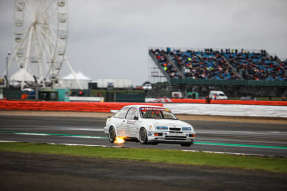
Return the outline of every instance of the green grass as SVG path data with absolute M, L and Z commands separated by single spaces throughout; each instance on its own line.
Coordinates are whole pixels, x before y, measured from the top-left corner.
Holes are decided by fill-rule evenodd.
M 188 152 L 172 150 L 148 149 L 124 148 L 109 148 L 97 147 L 75 146 L 53 145 L 29 143 L 0 143 L 0 152 L 22 152 L 27 153 L 50 154 L 54 154 L 74 156 L 102 158 L 117 159 L 121 159 L 152 162 L 173 164 L 196 165 L 203 165 L 217 167 L 226 167 L 256 170 L 263 170 L 271 172 L 287 173 L 287 158 L 269 158 L 249 156 L 239 156 L 224 154 L 215 154 L 199 152 Z

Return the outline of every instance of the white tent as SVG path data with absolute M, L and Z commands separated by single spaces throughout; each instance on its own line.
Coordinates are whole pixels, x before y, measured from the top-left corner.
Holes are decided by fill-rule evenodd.
M 111 85 L 115 88 L 129 88 L 133 85 L 132 84 L 131 80 L 125 79 L 96 79 L 98 80 L 93 81 L 97 83 L 98 88 L 106 88 L 110 85 Z
M 12 75 L 11 75 L 10 79 L 9 84 L 16 87 L 17 86 L 21 86 L 21 89 L 23 89 L 25 85 L 25 82 L 33 82 L 34 80 L 33 76 L 24 68 L 22 68 L 17 71 L 17 72 Z
M 10 81 L 13 82 L 21 82 L 23 81 L 30 82 L 34 81 L 34 79 L 32 75 L 28 72 L 27 71 L 26 69 L 22 68 L 19 70 L 10 77 Z
M 77 72 L 79 73 L 70 74 L 62 78 L 63 85 L 65 88 L 74 89 L 88 89 L 88 83 L 91 81 L 90 78 L 89 78 L 82 73 L 81 72 Z M 79 86 L 80 84 L 80 88 Z

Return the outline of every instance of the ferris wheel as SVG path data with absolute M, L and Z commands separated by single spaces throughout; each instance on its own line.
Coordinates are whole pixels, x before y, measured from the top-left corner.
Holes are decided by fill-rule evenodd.
M 48 84 L 52 85 L 57 83 L 59 79 L 59 76 L 63 63 L 67 61 L 65 56 L 68 36 L 68 9 L 66 0 L 15 0 L 14 17 L 14 35 L 15 45 L 8 64 L 9 66 L 13 66 L 20 70 L 24 71 L 27 77 L 32 76 L 38 83 L 43 85 Z M 21 80 L 22 87 L 26 79 Z

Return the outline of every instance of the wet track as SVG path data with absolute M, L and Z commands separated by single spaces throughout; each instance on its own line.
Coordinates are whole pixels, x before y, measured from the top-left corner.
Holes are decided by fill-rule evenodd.
M 77 118 L 26 116 L 0 116 L 0 141 L 18 141 L 44 143 L 75 144 L 100 145 L 111 146 L 120 146 L 138 148 L 153 148 L 166 149 L 189 150 L 236 153 L 287 157 L 287 124 L 259 123 L 228 122 L 206 121 L 186 121 L 193 125 L 197 133 L 195 144 L 190 147 L 182 147 L 179 145 L 168 144 L 148 145 L 142 145 L 137 142 L 127 142 L 123 145 L 110 144 L 104 134 L 103 129 L 106 120 L 99 118 Z

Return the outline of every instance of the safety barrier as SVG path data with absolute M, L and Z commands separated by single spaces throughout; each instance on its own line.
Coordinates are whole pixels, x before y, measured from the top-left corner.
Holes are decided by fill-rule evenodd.
M 170 99 L 170 102 L 173 103 L 202 103 L 202 104 L 206 103 L 206 100 L 204 99 Z
M 210 104 L 227 104 L 244 105 L 262 105 L 279 106 L 287 106 L 287 101 L 264 101 L 246 100 L 210 100 Z M 203 103 L 201 104 L 207 103 L 207 100 L 203 99 L 170 99 L 170 103 Z
M 74 111 L 95 112 L 109 112 L 112 110 L 119 110 L 123 107 L 127 105 L 142 105 L 143 103 L 126 103 L 110 102 L 112 103 L 106 102 L 92 102 L 94 103 L 88 102 L 61 102 L 39 101 L 11 101 L 4 100 L 0 101 L 0 110 L 18 110 L 39 111 Z M 145 106 L 146 105 L 152 105 L 163 106 L 163 104 L 159 103 L 144 103 Z
M 263 101 L 247 100 L 211 100 L 211 103 L 214 104 L 228 104 L 245 105 L 264 105 L 269 106 L 267 105 L 274 106 L 287 106 L 287 101 Z
M 38 101 L 14 101 L 0 100 L 0 110 L 17 110 L 40 111 L 72 111 L 95 112 L 109 112 L 112 110 L 119 110 L 123 107 L 127 105 L 152 105 L 163 106 L 163 103 L 130 103 L 108 102 L 60 102 Z M 287 106 L 287 101 L 256 101 L 234 100 L 211 100 L 209 104 L 224 104 L 247 105 L 259 105 L 280 106 Z M 206 103 L 206 100 L 202 99 L 171 99 L 172 103 L 187 103 L 202 104 Z

